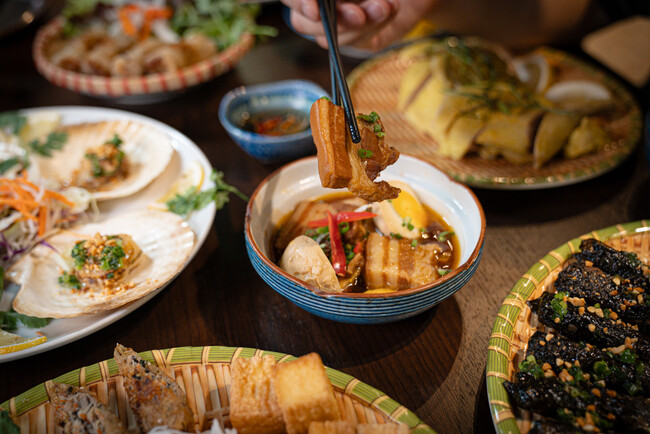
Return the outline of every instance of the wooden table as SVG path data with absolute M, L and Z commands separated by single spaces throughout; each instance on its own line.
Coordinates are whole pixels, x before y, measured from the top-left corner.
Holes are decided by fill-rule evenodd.
M 253 347 L 299 355 L 319 351 L 325 363 L 371 384 L 414 411 L 422 420 L 440 432 L 492 431 L 484 382 L 488 336 L 500 304 L 517 279 L 544 254 L 568 240 L 589 231 L 618 223 L 650 217 L 650 174 L 641 148 L 620 167 L 601 177 L 577 185 L 541 191 L 516 192 L 475 190 L 483 205 L 488 222 L 483 257 L 474 278 L 459 292 L 425 314 L 394 324 L 367 326 L 341 324 L 322 319 L 300 309 L 268 287 L 254 271 L 246 254 L 243 235 L 245 203 L 236 198 L 218 213 L 212 231 L 195 259 L 170 286 L 145 305 L 119 321 L 79 341 L 48 352 L 0 366 L 0 403 L 46 380 L 76 368 L 110 358 L 116 342 L 141 350 L 179 346 L 227 345 Z M 34 69 L 30 52 L 34 29 L 29 29 L 0 41 L 0 111 L 47 105 L 85 105 L 115 107 L 151 116 L 181 131 L 198 144 L 215 167 L 225 172 L 227 181 L 247 193 L 278 166 L 263 165 L 248 156 L 229 139 L 217 118 L 217 107 L 222 96 L 234 87 L 293 78 L 309 79 L 327 88 L 329 80 L 326 52 L 289 31 L 280 19 L 279 6 L 267 7 L 261 21 L 279 27 L 280 36 L 256 47 L 233 71 L 174 100 L 147 106 L 118 106 L 107 101 L 79 95 L 47 83 Z M 345 59 L 348 72 L 359 62 Z

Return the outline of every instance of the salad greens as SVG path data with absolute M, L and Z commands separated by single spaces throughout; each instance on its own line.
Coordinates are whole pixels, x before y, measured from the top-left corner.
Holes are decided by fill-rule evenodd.
M 250 199 L 236 188 L 227 184 L 224 180 L 224 173 L 214 170 L 211 175 L 211 179 L 216 185 L 203 191 L 198 191 L 196 187 L 191 187 L 185 192 L 181 194 L 176 194 L 173 198 L 166 202 L 167 209 L 174 213 L 185 217 L 193 211 L 202 209 L 214 200 L 217 210 L 222 208 L 229 200 L 229 194 L 233 193 L 246 202 Z
M 170 20 L 170 26 L 179 36 L 184 36 L 193 32 L 201 33 L 213 39 L 219 50 L 223 50 L 238 41 L 244 33 L 248 33 L 258 36 L 274 36 L 278 33 L 274 27 L 257 25 L 255 19 L 259 12 L 259 5 L 244 4 L 237 0 L 170 0 L 166 3 L 174 9 L 174 13 Z M 109 0 L 67 0 L 62 13 L 67 20 L 64 30 L 68 37 L 76 32 L 86 18 L 102 14 L 102 6 L 110 7 L 114 6 L 118 7 L 117 2 Z M 127 3 L 119 3 L 120 6 Z

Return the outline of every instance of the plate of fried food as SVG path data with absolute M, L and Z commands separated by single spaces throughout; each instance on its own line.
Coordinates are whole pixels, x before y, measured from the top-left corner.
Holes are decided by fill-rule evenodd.
M 89 107 L 48 107 L 1 114 L 0 174 L 0 258 L 4 290 L 0 295 L 0 362 L 17 359 L 58 347 L 92 333 L 123 317 L 145 303 L 164 287 L 186 266 L 205 240 L 216 213 L 214 200 L 220 175 L 210 177 L 211 166 L 202 151 L 181 133 L 155 120 L 123 111 Z
M 399 150 L 427 160 L 457 180 L 475 187 L 503 189 L 537 189 L 555 187 L 588 180 L 615 168 L 632 152 L 641 137 L 642 125 L 638 104 L 624 86 L 601 70 L 564 52 L 544 47 L 516 57 L 501 47 L 478 39 L 452 37 L 444 39 L 419 42 L 384 54 L 362 64 L 351 73 L 349 79 L 350 91 L 355 108 L 360 111 L 377 110 L 390 134 L 387 138 Z
M 594 231 L 572 240 L 550 252 L 522 276 L 505 299 L 495 321 L 489 341 L 486 375 L 490 408 L 495 428 L 498 433 L 584 432 L 647 432 L 650 428 L 650 314 L 650 226 L 647 221 L 636 221 Z
M 171 97 L 188 88 L 210 80 L 232 68 L 254 44 L 256 35 L 275 35 L 275 29 L 256 25 L 255 19 L 260 7 L 243 4 L 235 0 L 212 2 L 198 1 L 176 2 L 163 0 L 153 1 L 67 0 L 61 16 L 53 20 L 39 31 L 34 42 L 33 51 L 36 66 L 40 73 L 53 83 L 76 92 L 107 98 L 123 103 L 140 104 L 154 102 Z
M 51 432 L 55 426 L 71 430 L 81 424 L 92 427 L 93 432 L 121 433 L 142 432 L 175 434 L 180 432 L 237 433 L 341 433 L 378 434 L 434 433 L 416 415 L 383 393 L 347 374 L 324 366 L 319 355 L 312 353 L 298 358 L 280 353 L 253 349 L 217 346 L 182 347 L 138 353 L 118 343 L 112 359 L 75 370 L 39 385 L 0 404 L 0 426 L 20 428 L 25 432 Z

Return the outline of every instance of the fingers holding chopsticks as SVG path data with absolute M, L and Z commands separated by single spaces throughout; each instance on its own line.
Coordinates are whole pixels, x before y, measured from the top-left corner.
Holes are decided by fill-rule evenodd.
M 399 0 L 365 0 L 359 3 L 354 3 L 342 1 L 337 2 L 337 18 L 338 40 L 340 45 L 354 45 L 358 41 L 362 41 L 367 34 L 376 34 L 378 30 L 388 24 L 394 17 L 399 6 Z M 291 23 L 295 30 L 301 33 L 313 36 L 321 47 L 327 48 L 327 43 L 324 34 L 318 7 L 317 0 L 282 0 L 284 4 L 291 8 Z

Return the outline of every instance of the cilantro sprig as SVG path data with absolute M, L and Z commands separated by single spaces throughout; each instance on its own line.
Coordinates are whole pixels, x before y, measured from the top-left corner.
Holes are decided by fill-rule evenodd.
M 43 141 L 36 139 L 32 141 L 28 145 L 30 150 L 40 155 L 47 157 L 51 157 L 53 151 L 58 150 L 62 150 L 68 138 L 68 134 L 64 132 L 55 131 L 48 134 L 47 138 Z
M 212 170 L 211 179 L 215 184 L 215 186 L 200 192 L 195 186 L 191 187 L 185 192 L 181 194 L 176 194 L 175 197 L 166 202 L 167 209 L 176 214 L 186 217 L 192 212 L 202 209 L 212 202 L 215 203 L 217 210 L 221 209 L 230 200 L 229 195 L 234 194 L 246 202 L 250 199 L 235 187 L 230 185 L 225 182 L 223 172 Z

